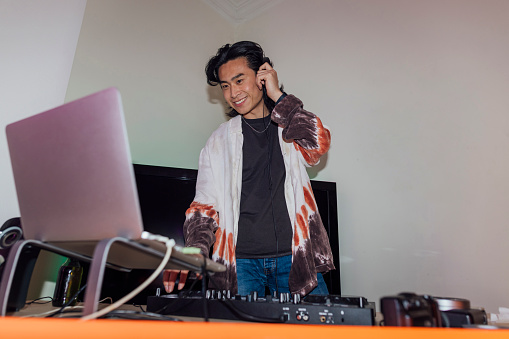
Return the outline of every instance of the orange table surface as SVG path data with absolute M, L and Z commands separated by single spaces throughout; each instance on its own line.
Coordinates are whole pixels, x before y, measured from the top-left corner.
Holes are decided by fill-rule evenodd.
M 409 338 L 415 339 L 424 338 L 428 339 L 481 338 L 509 338 L 509 330 L 503 329 L 472 329 L 450 328 L 419 328 L 397 327 L 327 325 L 306 325 L 212 322 L 180 322 L 137 320 L 118 320 L 104 319 L 83 321 L 78 319 L 50 319 L 36 318 L 2 317 L 0 321 L 0 332 L 2 338 L 36 338 L 41 339 L 48 338 L 55 339 L 59 338 L 74 339 L 86 338 L 90 339 L 107 338 L 111 339 L 118 338 L 186 338 L 220 338 L 224 339 L 235 338 L 292 338 L 363 338 L 367 337 L 380 339 Z

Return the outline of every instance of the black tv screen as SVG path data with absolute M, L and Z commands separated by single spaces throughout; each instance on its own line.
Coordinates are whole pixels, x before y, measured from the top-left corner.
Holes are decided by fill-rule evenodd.
M 152 233 L 164 235 L 174 239 L 177 244 L 184 245 L 182 227 L 185 220 L 185 213 L 194 199 L 197 174 L 198 170 L 135 164 L 134 169 L 143 221 L 145 230 Z M 340 278 L 337 201 L 336 184 L 332 182 L 316 181 L 312 180 L 311 183 L 319 211 L 323 222 L 328 233 L 333 254 L 336 270 L 324 275 L 330 294 L 341 295 Z

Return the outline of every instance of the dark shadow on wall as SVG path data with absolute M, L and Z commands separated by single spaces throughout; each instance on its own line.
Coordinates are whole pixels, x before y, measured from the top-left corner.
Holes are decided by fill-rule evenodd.
M 221 104 L 223 108 L 224 116 L 225 121 L 229 120 L 230 118 L 225 114 L 231 110 L 231 108 L 226 102 L 219 87 L 220 86 L 210 86 L 208 85 L 206 90 L 207 92 L 208 97 L 208 101 L 213 104 Z

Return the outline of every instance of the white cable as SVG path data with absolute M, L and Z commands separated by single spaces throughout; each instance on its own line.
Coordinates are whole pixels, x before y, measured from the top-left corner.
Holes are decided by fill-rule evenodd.
M 145 231 L 142 238 L 146 239 L 159 241 L 165 243 L 166 247 L 166 252 L 164 257 L 160 264 L 150 277 L 130 293 L 125 296 L 114 303 L 108 306 L 103 309 L 89 315 L 79 318 L 82 320 L 88 320 L 98 318 L 112 311 L 122 305 L 126 302 L 131 299 L 138 294 L 144 289 L 153 281 L 159 276 L 160 272 L 162 272 L 168 262 L 170 258 L 175 241 L 166 237 L 158 235 L 148 234 L 147 235 Z

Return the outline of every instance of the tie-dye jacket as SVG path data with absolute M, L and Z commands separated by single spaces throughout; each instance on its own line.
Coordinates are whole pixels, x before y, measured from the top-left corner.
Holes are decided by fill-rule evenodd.
M 305 295 L 317 286 L 316 274 L 334 269 L 333 259 L 328 238 L 317 209 L 309 178 L 305 168 L 317 164 L 320 158 L 330 147 L 330 132 L 322 124 L 317 116 L 303 109 L 303 103 L 293 95 L 287 95 L 273 110 L 272 120 L 279 124 L 278 133 L 286 170 L 285 189 L 285 196 L 293 231 L 292 250 L 292 265 L 289 278 L 290 292 Z M 187 211 L 184 232 L 186 246 L 199 247 L 204 255 L 209 255 L 209 249 L 214 244 L 212 256 L 213 260 L 228 266 L 225 273 L 217 274 L 212 277 L 212 286 L 218 289 L 230 290 L 236 294 L 237 286 L 235 250 L 237 236 L 242 184 L 242 153 L 243 137 L 241 123 L 241 116 L 237 116 L 224 123 L 213 133 L 200 153 L 198 174 L 195 199 Z

